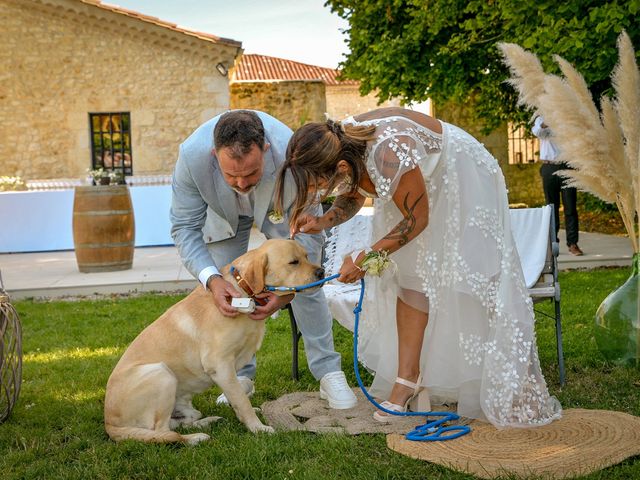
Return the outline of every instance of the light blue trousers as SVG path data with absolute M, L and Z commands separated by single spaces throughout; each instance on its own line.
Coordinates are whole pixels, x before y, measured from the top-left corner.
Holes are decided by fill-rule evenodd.
M 327 373 L 341 370 L 341 356 L 334 348 L 332 329 L 333 322 L 324 293 L 321 289 L 310 294 L 306 293 L 297 293 L 292 302 L 292 306 L 298 327 L 302 335 L 309 369 L 314 377 L 319 380 Z M 240 216 L 237 236 L 221 241 L 208 244 L 208 249 L 216 264 L 221 267 L 230 263 L 248 250 L 250 234 L 253 223 L 253 217 Z M 306 236 L 307 240 L 303 245 L 307 251 L 310 261 L 320 264 L 322 236 L 316 236 Z M 243 375 L 253 379 L 256 373 L 256 362 L 255 355 L 251 362 L 238 371 L 238 375 Z M 268 341 L 268 331 L 265 340 Z

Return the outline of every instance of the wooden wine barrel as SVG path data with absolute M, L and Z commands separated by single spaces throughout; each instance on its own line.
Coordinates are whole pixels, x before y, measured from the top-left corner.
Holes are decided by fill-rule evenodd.
M 133 211 L 128 185 L 111 185 L 109 186 L 83 186 L 75 188 L 73 215 L 73 234 L 75 251 L 79 272 L 98 272 L 124 270 L 132 268 L 135 239 L 135 227 Z

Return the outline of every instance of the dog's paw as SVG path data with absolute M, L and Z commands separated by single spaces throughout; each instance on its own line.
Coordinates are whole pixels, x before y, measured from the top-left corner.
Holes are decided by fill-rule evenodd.
M 260 424 L 250 429 L 254 433 L 267 433 L 271 434 L 276 432 L 275 431 L 273 427 L 266 425 Z
M 199 443 L 210 439 L 210 435 L 203 433 L 196 433 L 192 434 L 188 434 L 182 435 L 183 438 L 188 445 L 196 445 Z
M 171 420 L 176 422 L 178 424 L 184 424 L 186 425 L 192 423 L 197 420 L 201 419 L 203 416 L 201 412 L 189 406 L 177 406 L 172 413 Z
M 191 423 L 191 426 L 200 428 L 205 427 L 206 427 L 212 423 L 216 422 L 223 419 L 223 417 L 215 416 L 209 416 L 211 417 L 206 417 L 199 420 L 197 420 Z

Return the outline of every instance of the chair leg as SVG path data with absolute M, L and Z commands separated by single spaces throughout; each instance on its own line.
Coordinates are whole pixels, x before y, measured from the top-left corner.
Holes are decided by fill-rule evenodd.
M 291 328 L 292 342 L 292 377 L 295 381 L 299 381 L 298 357 L 299 341 L 301 335 L 297 327 L 297 325 L 293 310 L 289 303 L 286 307 L 289 315 Z
M 561 387 L 565 385 L 565 369 L 563 353 L 562 333 L 561 318 L 560 301 L 555 299 L 554 300 L 555 313 L 556 329 L 556 334 L 557 350 L 559 369 L 559 375 L 560 383 Z

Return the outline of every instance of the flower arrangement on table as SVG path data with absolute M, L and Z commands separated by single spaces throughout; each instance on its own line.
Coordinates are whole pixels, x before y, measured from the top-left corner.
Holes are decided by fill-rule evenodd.
M 27 186 L 23 179 L 18 176 L 0 176 L 0 191 L 21 191 L 28 190 Z
M 115 171 L 106 170 L 102 167 L 97 169 L 87 169 L 87 174 L 92 178 L 94 185 L 114 185 L 122 183 L 123 176 L 121 172 Z

